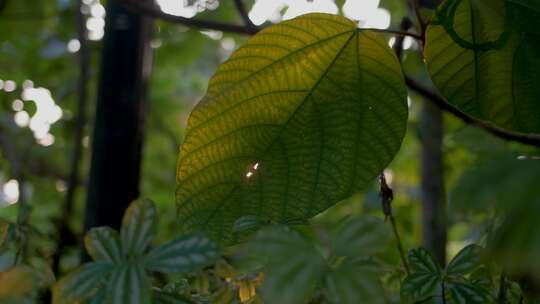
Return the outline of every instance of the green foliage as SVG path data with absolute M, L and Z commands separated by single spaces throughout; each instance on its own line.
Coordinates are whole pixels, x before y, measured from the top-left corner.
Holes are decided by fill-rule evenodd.
M 85 237 L 85 245 L 88 252 L 94 261 L 83 266 L 60 280 L 54 288 L 54 303 L 78 303 L 83 300 L 92 303 L 148 303 L 152 302 L 151 283 L 147 271 L 154 271 L 164 273 L 186 273 L 213 263 L 218 257 L 215 246 L 206 238 L 200 235 L 193 235 L 177 238 L 153 249 L 146 253 L 155 232 L 156 220 L 156 213 L 154 203 L 149 200 L 139 200 L 131 204 L 124 216 L 121 229 L 120 238 L 116 231 L 107 227 L 92 228 Z M 154 303 L 189 303 L 182 297 L 157 290 L 154 294 Z
M 273 226 L 260 230 L 249 244 L 245 251 L 257 258 L 264 267 L 265 279 L 260 290 L 263 300 L 278 303 L 303 303 L 312 298 L 317 287 L 321 288 L 327 300 L 331 303 L 357 303 L 364 301 L 371 303 L 383 303 L 382 288 L 378 279 L 378 268 L 367 257 L 381 250 L 388 240 L 389 231 L 381 221 L 369 218 L 348 219 L 339 229 L 333 231 L 321 230 L 317 233 L 321 236 L 316 240 L 311 239 L 294 229 L 284 226 Z M 351 243 L 351 235 L 355 232 L 359 233 Z
M 526 33 L 531 30 L 531 26 L 523 26 L 519 24 L 524 19 L 538 19 L 538 15 L 533 14 L 526 16 L 507 0 L 467 0 L 451 1 L 444 1 L 439 7 L 435 18 L 428 28 L 426 39 L 425 56 L 428 70 L 431 78 L 441 93 L 453 104 L 463 111 L 480 119 L 489 121 L 502 127 L 522 132 L 540 133 L 540 105 L 537 101 L 540 94 L 539 88 L 536 84 L 540 81 L 540 62 L 538 58 L 538 37 Z M 523 3 L 527 1 L 516 1 Z
M 412 249 L 408 255 L 409 264 L 411 268 L 411 274 L 406 277 L 403 283 L 401 291 L 401 295 L 403 303 L 415 303 L 438 298 L 445 297 L 446 303 L 461 304 L 479 303 L 494 303 L 494 298 L 490 284 L 485 282 L 486 276 L 479 272 L 473 273 L 483 265 L 481 261 L 483 249 L 477 245 L 472 244 L 462 249 L 450 262 L 444 271 L 441 268 L 428 251 L 422 248 Z
M 234 242 L 232 231 L 236 220 L 247 215 L 257 215 L 263 222 L 284 223 L 306 220 L 351 195 L 365 186 L 389 164 L 399 147 L 404 135 L 407 116 L 406 91 L 398 61 L 386 42 L 375 33 L 356 29 L 356 24 L 342 17 L 324 14 L 309 14 L 270 27 L 260 32 L 234 53 L 228 61 L 221 65 L 210 82 L 207 93 L 190 115 L 177 169 L 179 220 L 186 230 L 204 230 L 214 239 L 225 244 Z

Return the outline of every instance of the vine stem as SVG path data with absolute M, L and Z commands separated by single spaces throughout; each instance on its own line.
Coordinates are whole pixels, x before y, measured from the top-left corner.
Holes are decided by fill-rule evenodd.
M 381 199 L 383 213 L 387 219 L 389 219 L 396 241 L 401 260 L 404 267 L 407 275 L 410 275 L 410 269 L 405 255 L 405 251 L 403 246 L 401 240 L 397 227 L 395 219 L 392 212 L 391 203 L 393 199 L 393 193 L 392 189 L 388 185 L 384 173 L 382 173 L 379 178 L 380 186 L 380 190 L 379 195 Z

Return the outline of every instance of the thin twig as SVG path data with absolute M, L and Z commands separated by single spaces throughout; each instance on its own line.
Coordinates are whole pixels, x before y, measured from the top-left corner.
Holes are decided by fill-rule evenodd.
M 87 98 L 87 87 L 89 76 L 89 53 L 87 41 L 87 34 L 84 15 L 81 12 L 82 0 L 77 0 L 75 10 L 77 13 L 77 34 L 80 45 L 78 56 L 79 66 L 78 93 L 77 111 L 75 123 L 74 145 L 70 165 L 71 171 L 68 178 L 65 198 L 61 216 L 58 222 L 58 231 L 60 236 L 57 248 L 53 258 L 53 270 L 57 275 L 59 272 L 59 264 L 62 251 L 72 238 L 72 234 L 68 224 L 68 219 L 72 211 L 73 207 L 76 189 L 78 185 L 80 164 L 82 158 L 84 130 L 87 118 L 86 112 Z
M 249 17 L 247 10 L 243 1 L 244 0 L 235 0 L 235 4 L 238 12 L 242 19 L 246 27 L 248 27 L 252 29 L 256 29 L 257 27 L 254 25 Z
M 467 124 L 475 126 L 484 130 L 502 139 L 540 147 L 540 135 L 532 134 L 527 134 L 509 131 L 495 126 L 483 121 L 477 119 L 463 112 L 448 102 L 440 95 L 436 92 L 424 86 L 416 80 L 405 74 L 405 80 L 408 87 L 420 95 L 435 103 L 440 108 L 452 114 Z
M 381 199 L 383 213 L 387 219 L 389 219 L 391 224 L 396 241 L 400 256 L 401 260 L 406 271 L 407 275 L 410 275 L 410 271 L 408 263 L 406 259 L 405 251 L 402 244 L 397 227 L 395 219 L 392 213 L 391 203 L 393 199 L 393 191 L 388 185 L 386 181 L 384 173 L 382 173 L 379 178 L 380 186 L 380 191 L 379 195 Z
M 190 27 L 205 29 L 216 30 L 226 32 L 248 35 L 254 35 L 258 30 L 257 28 L 252 28 L 242 25 L 237 25 L 212 21 L 188 18 L 173 15 L 165 13 L 154 5 L 150 5 L 144 2 L 136 0 L 120 0 L 120 2 L 125 8 L 134 12 L 135 13 L 143 14 L 151 17 L 161 19 L 169 22 L 181 24 Z

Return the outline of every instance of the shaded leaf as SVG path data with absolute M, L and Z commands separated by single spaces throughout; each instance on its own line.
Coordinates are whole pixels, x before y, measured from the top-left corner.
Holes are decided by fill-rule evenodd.
M 234 232 L 243 232 L 251 230 L 258 228 L 261 224 L 261 223 L 260 219 L 256 216 L 250 215 L 246 215 L 236 220 L 234 224 L 233 231 Z
M 418 273 L 429 273 L 439 275 L 440 273 L 440 267 L 429 252 L 423 248 L 416 248 L 408 251 L 408 258 L 409 264 L 413 272 Z
M 451 260 L 446 269 L 446 273 L 449 275 L 465 275 L 470 273 L 481 266 L 481 259 L 482 247 L 474 244 L 471 244 L 462 249 L 455 257 Z
M 377 272 L 370 268 L 358 263 L 352 262 L 345 262 L 336 269 L 334 269 L 327 273 L 324 280 L 325 292 L 330 303 L 342 304 L 371 303 L 375 304 L 380 303 L 385 303 L 384 292 L 377 276 Z
M 540 133 L 540 103 L 537 102 L 540 90 L 536 84 L 540 81 L 540 61 L 536 55 L 538 51 L 538 44 L 529 40 L 535 37 L 525 37 L 520 31 L 524 28 L 513 23 L 515 18 L 517 22 L 525 18 L 515 11 L 516 16 L 512 16 L 512 11 L 505 0 L 464 0 L 456 1 L 446 0 L 439 7 L 434 21 L 428 28 L 426 38 L 425 57 L 429 73 L 435 85 L 448 101 L 463 111 L 477 118 L 489 121 L 501 127 L 527 133 Z
M 402 298 L 411 298 L 415 301 L 419 301 L 427 299 L 436 294 L 440 291 L 441 283 L 441 272 L 440 268 L 429 252 L 422 248 L 417 248 L 409 251 L 408 256 L 409 265 L 411 269 L 411 274 L 406 277 L 401 288 L 401 292 Z
M 182 295 L 177 293 L 164 291 L 162 290 L 154 290 L 152 293 L 152 297 L 153 299 L 152 303 L 155 304 L 190 304 L 194 303 L 194 302 Z
M 117 263 L 122 260 L 122 255 L 118 233 L 114 230 L 108 227 L 98 227 L 96 228 L 92 228 L 86 235 L 84 241 L 85 247 L 88 253 L 93 259 L 97 261 L 102 260 Z
M 10 227 L 10 223 L 7 221 L 3 219 L 0 219 L 0 247 L 2 246 L 7 239 L 8 237 Z
M 101 282 L 106 281 L 113 268 L 113 264 L 109 262 L 101 261 L 99 262 L 89 263 L 84 265 L 70 274 L 58 281 L 53 290 L 53 303 L 57 304 L 83 300 L 93 295 Z
M 374 254 L 378 251 L 388 242 L 390 234 L 389 228 L 380 220 L 376 218 L 361 218 L 349 220 L 335 231 L 334 231 L 332 239 L 332 247 L 336 255 L 341 256 L 365 256 Z
M 211 238 L 226 243 L 234 242 L 232 231 L 235 221 L 243 216 L 257 214 L 262 221 L 283 223 L 306 220 L 344 199 L 365 186 L 383 170 L 398 150 L 404 135 L 407 116 L 406 91 L 399 63 L 386 41 L 373 32 L 358 30 L 356 23 L 339 16 L 324 14 L 309 14 L 270 27 L 260 32 L 234 53 L 228 61 L 221 65 L 209 84 L 208 92 L 190 115 L 177 169 L 177 188 L 176 197 L 179 208 L 179 220 L 186 230 L 198 229 L 206 231 Z
M 110 278 L 107 283 L 107 288 L 106 303 L 120 304 L 121 303 L 140 304 L 147 304 L 151 303 L 151 288 L 149 280 L 142 266 L 137 264 L 123 264 L 115 267 L 112 272 Z
M 36 277 L 31 269 L 25 266 L 18 266 L 10 268 L 6 271 L 0 273 L 0 303 L 10 303 L 10 301 L 16 301 L 21 300 L 30 295 L 37 287 Z
M 489 290 L 484 288 L 480 285 L 471 284 L 470 282 L 465 281 L 463 282 L 449 282 L 445 285 L 446 289 L 446 295 L 450 303 L 455 304 L 482 304 L 495 303 L 493 296 L 490 294 Z
M 129 206 L 124 215 L 121 228 L 120 234 L 122 242 L 122 250 L 124 255 L 137 256 L 143 254 L 143 253 L 151 241 L 154 235 L 156 216 L 156 211 L 154 203 L 150 200 L 146 199 L 142 199 L 134 202 Z
M 196 234 L 177 238 L 159 246 L 151 251 L 145 258 L 147 269 L 165 273 L 182 272 L 189 272 L 194 270 L 214 263 L 219 257 L 216 246 L 207 238 L 199 234 Z
M 234 298 L 234 294 L 232 290 L 227 286 L 223 286 L 213 293 L 211 299 L 211 303 L 220 304 L 231 304 Z

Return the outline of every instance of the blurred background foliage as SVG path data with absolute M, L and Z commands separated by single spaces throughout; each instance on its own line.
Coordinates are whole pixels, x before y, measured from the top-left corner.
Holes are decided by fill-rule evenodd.
M 84 13 L 87 19 L 91 64 L 89 84 L 88 123 L 84 129 L 82 172 L 76 194 L 74 213 L 68 218 L 61 218 L 61 203 L 65 194 L 75 125 L 74 114 L 76 110 L 79 43 L 76 39 L 75 0 L 4 0 L 0 13 L 0 218 L 17 223 L 18 206 L 22 200 L 30 207 L 25 250 L 31 265 L 44 268 L 50 263 L 59 235 L 56 229 L 58 221 L 67 221 L 74 234 L 80 237 L 89 164 L 93 112 L 95 104 L 105 9 L 101 0 L 85 0 Z M 497 256 L 503 260 L 521 261 L 512 265 L 518 273 L 533 265 L 535 273 L 540 273 L 540 226 L 538 222 L 540 203 L 540 153 L 538 149 L 500 140 L 476 128 L 467 126 L 452 116 L 444 114 L 445 129 L 443 143 L 445 184 L 448 201 L 448 256 L 453 256 L 469 242 L 499 247 Z M 142 165 L 141 196 L 152 198 L 156 203 L 160 219 L 157 239 L 161 242 L 176 236 L 175 175 L 178 150 L 189 113 L 205 91 L 207 82 L 220 63 L 245 41 L 245 36 L 200 30 L 156 20 L 151 44 L 154 54 Z M 405 247 L 412 248 L 421 244 L 420 136 L 418 120 L 422 99 L 414 94 L 409 96 L 410 112 L 408 131 L 400 152 L 386 171 L 387 178 L 394 191 L 394 211 Z M 334 223 L 346 216 L 365 214 L 382 217 L 377 183 L 312 219 L 314 226 Z M 241 23 L 232 0 L 187 1 L 185 6 L 207 8 L 195 13 L 197 17 Z M 418 79 L 428 80 L 415 40 L 404 39 L 403 69 Z M 408 15 L 408 7 L 403 0 L 373 0 L 368 2 L 389 14 L 388 27 L 398 28 L 402 16 Z M 61 270 L 64 274 L 79 264 L 79 246 L 74 246 L 62 252 Z M 305 0 L 291 0 L 267 16 L 276 22 L 298 3 L 313 3 Z M 10 266 L 17 253 L 7 249 L 0 257 L 0 270 L 4 271 Z M 314 1 L 333 4 L 342 14 L 345 7 L 361 0 Z M 399 265 L 398 251 L 387 250 L 384 258 L 388 264 Z M 246 7 L 255 9 L 258 3 L 249 0 Z M 44 122 L 34 118 L 45 114 Z M 487 237 L 493 229 L 498 232 Z M 503 229 L 497 229 L 504 222 Z

